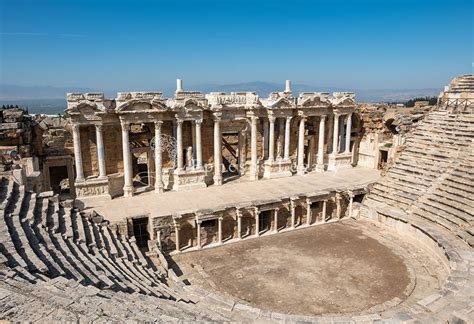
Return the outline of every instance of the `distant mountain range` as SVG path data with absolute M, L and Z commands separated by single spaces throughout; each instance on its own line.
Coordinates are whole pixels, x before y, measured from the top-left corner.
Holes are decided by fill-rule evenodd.
M 77 87 L 30 86 L 23 86 L 4 84 L 0 84 L 0 105 L 15 104 L 24 107 L 28 107 L 30 113 L 58 114 L 63 112 L 66 107 L 66 93 L 71 92 L 104 92 L 107 98 L 115 98 L 117 90 Z M 351 89 L 335 87 L 315 86 L 303 84 L 292 84 L 292 89 L 295 94 L 306 91 L 323 91 L 331 93 L 335 91 L 355 91 L 357 102 L 402 102 L 416 97 L 437 96 L 442 88 L 408 89 Z M 270 92 L 275 91 L 284 91 L 284 85 L 279 83 L 256 81 L 252 82 L 231 84 L 205 84 L 191 85 L 184 90 L 202 91 L 206 93 L 213 92 L 250 91 L 257 92 L 260 97 L 267 97 Z M 139 89 L 143 91 L 162 91 L 166 97 L 172 97 L 176 88 L 164 87 L 157 89 Z

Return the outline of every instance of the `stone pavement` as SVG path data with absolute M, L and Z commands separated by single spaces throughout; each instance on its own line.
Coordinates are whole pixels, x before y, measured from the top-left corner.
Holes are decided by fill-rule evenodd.
M 178 213 L 195 211 L 201 209 L 215 209 L 221 206 L 230 206 L 257 200 L 261 201 L 282 198 L 287 198 L 294 195 L 337 190 L 347 190 L 353 188 L 361 188 L 378 180 L 380 175 L 378 170 L 361 167 L 322 173 L 311 173 L 306 175 L 275 179 L 260 180 L 255 182 L 232 182 L 219 186 L 211 186 L 207 188 L 177 192 L 166 192 L 162 194 L 157 194 L 153 192 L 148 192 L 128 198 L 123 197 L 112 200 L 98 197 L 77 199 L 85 205 L 85 209 L 95 209 L 99 214 L 107 215 L 107 219 L 112 223 L 122 221 L 128 217 L 147 215 L 154 217 L 165 216 Z

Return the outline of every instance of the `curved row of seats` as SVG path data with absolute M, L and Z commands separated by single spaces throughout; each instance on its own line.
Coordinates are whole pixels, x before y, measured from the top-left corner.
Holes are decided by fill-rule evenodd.
M 172 282 L 164 269 L 155 266 L 138 248 L 134 240 L 121 237 L 104 224 L 92 222 L 74 208 L 63 207 L 55 196 L 29 192 L 14 182 L 2 178 L 0 185 L 0 295 L 4 307 L 0 307 L 0 319 L 27 320 L 66 320 L 74 316 L 89 319 L 83 315 L 104 313 L 102 319 L 121 320 L 131 319 L 154 320 L 222 320 L 226 319 L 249 320 L 246 316 L 234 311 L 218 298 L 199 292 L 179 282 Z M 61 310 L 61 314 L 56 314 L 55 309 Z M 30 305 L 37 305 L 36 310 Z
M 402 235 L 415 239 L 444 261 L 449 276 L 437 293 L 426 297 L 411 305 L 406 305 L 405 309 L 399 313 L 399 319 L 405 321 L 438 322 L 457 322 L 462 323 L 474 321 L 474 240 L 474 207 L 472 201 L 474 194 L 474 107 L 469 107 L 462 112 L 454 113 L 447 111 L 432 111 L 425 118 L 407 137 L 406 145 L 382 178 L 375 184 L 363 201 L 360 215 L 391 227 Z
M 432 111 L 412 133 L 407 136 L 405 147 L 381 180 L 373 185 L 369 195 L 365 199 L 365 204 L 375 206 L 379 204 L 390 206 L 395 209 L 426 219 L 452 232 L 470 246 L 474 246 L 474 210 L 472 204 L 474 173 L 473 169 L 474 133 L 474 114 L 471 109 L 463 113 L 452 114 L 446 111 Z

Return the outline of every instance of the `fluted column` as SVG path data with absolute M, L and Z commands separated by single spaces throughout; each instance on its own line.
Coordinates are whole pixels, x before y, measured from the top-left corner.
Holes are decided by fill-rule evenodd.
M 325 120 L 326 116 L 324 115 L 320 117 L 320 119 L 318 145 L 318 154 L 317 163 L 320 167 L 323 166 L 324 162 L 324 152 L 325 132 Z
M 269 123 L 269 135 L 268 154 L 268 161 L 272 162 L 274 161 L 275 141 L 275 118 L 274 116 L 270 116 L 268 117 Z
M 339 134 L 338 136 L 339 128 L 339 114 L 334 114 L 334 118 L 333 135 L 333 147 L 332 154 L 335 155 L 338 153 L 338 142 Z
M 75 163 L 76 175 L 76 182 L 80 182 L 84 181 L 83 165 L 82 160 L 81 142 L 80 137 L 80 132 L 79 125 L 74 123 L 73 125 L 72 123 L 73 138 L 74 152 Z
M 304 163 L 304 153 L 305 123 L 305 119 L 303 116 L 300 120 L 299 124 L 298 143 L 298 157 L 297 174 L 299 175 L 303 175 L 305 170 Z
M 176 122 L 177 126 L 176 130 L 177 146 L 177 170 L 179 171 L 183 170 L 183 143 L 182 132 L 183 120 L 179 119 L 178 118 Z
M 290 148 L 291 121 L 292 117 L 286 117 L 285 133 L 285 137 L 284 142 L 285 140 L 284 151 L 284 160 L 289 160 Z
M 106 178 L 106 173 L 105 154 L 104 149 L 103 136 L 102 125 L 95 125 L 96 138 L 97 154 L 98 162 L 99 174 L 99 178 Z
M 257 123 L 258 117 L 252 115 L 251 120 L 251 155 L 250 176 L 250 180 L 254 181 L 259 179 L 258 178 L 258 174 L 257 157 Z
M 163 122 L 161 121 L 155 121 L 155 151 L 154 149 L 155 157 L 155 192 L 159 193 L 163 192 L 164 188 L 163 182 L 162 179 L 162 145 L 161 130 Z
M 122 130 L 122 145 L 123 157 L 124 179 L 124 185 L 123 189 L 125 197 L 129 197 L 133 195 L 132 167 L 131 155 L 129 143 L 129 122 L 121 122 Z
M 350 153 L 350 147 L 351 133 L 352 115 L 350 112 L 347 116 L 346 129 L 345 148 L 345 152 L 346 154 Z
M 196 168 L 198 169 L 202 169 L 202 149 L 201 132 L 201 128 L 202 120 L 196 120 L 195 123 L 195 131 L 196 151 Z
M 213 179 L 214 181 L 214 185 L 222 185 L 222 180 L 221 159 L 222 159 L 221 138 L 220 124 L 221 116 L 219 115 L 214 115 L 214 175 Z

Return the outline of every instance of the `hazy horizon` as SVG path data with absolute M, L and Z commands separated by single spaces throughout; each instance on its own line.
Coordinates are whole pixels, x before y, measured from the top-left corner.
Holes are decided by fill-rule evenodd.
M 211 84 L 221 85 L 245 83 L 259 81 L 283 85 L 285 78 L 296 84 L 347 89 L 417 89 L 442 88 L 455 76 L 472 72 L 472 3 L 468 0 L 426 0 L 410 1 L 406 0 L 314 1 L 297 0 L 291 2 L 276 0 L 206 1 L 112 1 L 6 0 L 1 3 L 1 63 L 0 83 L 21 86 L 84 87 L 97 89 L 140 90 L 174 87 L 176 77 L 183 79 L 186 87 Z

